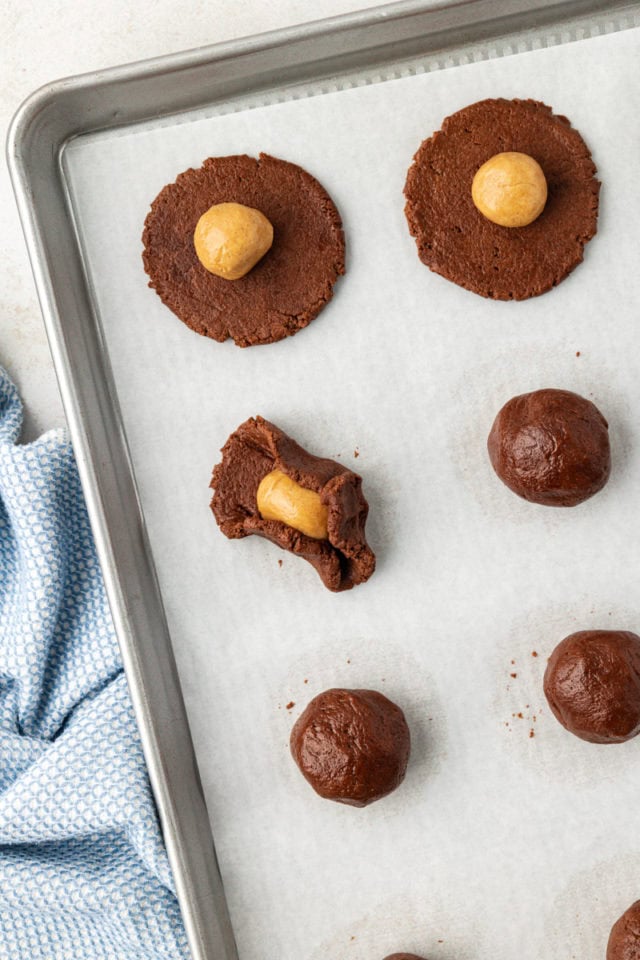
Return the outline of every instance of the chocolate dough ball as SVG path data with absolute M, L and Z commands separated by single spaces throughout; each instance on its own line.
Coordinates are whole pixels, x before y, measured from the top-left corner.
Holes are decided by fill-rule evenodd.
M 549 506 L 574 506 L 586 500 L 602 489 L 610 475 L 610 452 L 607 422 L 594 404 L 572 392 L 555 389 L 543 389 L 514 397 L 505 404 L 496 417 L 488 439 L 488 450 L 492 465 L 499 478 L 514 492 L 528 501 Z
M 640 960 L 640 901 L 636 901 L 618 920 L 612 928 L 607 945 L 606 960 Z
M 608 630 L 575 632 L 560 642 L 549 659 L 544 678 L 544 692 L 554 715 L 567 730 L 583 740 L 595 743 L 615 743 L 627 741 L 640 733 L 640 637 L 630 632 Z
M 417 955 L 405 953 L 395 953 L 397 954 L 390 955 L 385 958 L 385 960 L 425 960 L 425 958 L 418 957 Z
M 330 689 L 314 698 L 296 722 L 291 734 L 290 743 L 292 755 L 303 775 L 321 797 L 359 807 L 365 806 L 391 793 L 404 779 L 410 751 L 410 733 L 401 709 L 381 694 L 371 690 Z

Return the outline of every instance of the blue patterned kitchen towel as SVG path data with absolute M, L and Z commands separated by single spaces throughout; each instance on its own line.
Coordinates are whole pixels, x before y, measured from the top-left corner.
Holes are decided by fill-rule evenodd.
M 23 410 L 14 386 L 0 367 L 0 960 L 180 960 L 189 954 L 161 835 L 71 446 L 62 431 L 51 431 L 32 444 L 17 445 Z

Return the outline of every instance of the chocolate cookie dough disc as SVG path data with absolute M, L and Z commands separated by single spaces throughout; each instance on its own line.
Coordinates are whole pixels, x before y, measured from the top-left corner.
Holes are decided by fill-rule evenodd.
M 618 920 L 614 925 L 611 931 L 607 947 L 606 960 L 640 960 L 640 901 L 636 901 Z
M 577 632 L 565 638 L 554 650 L 549 660 L 544 677 L 544 693 L 554 714 L 565 728 L 579 738 L 594 743 L 620 743 L 635 737 L 640 731 L 640 637 L 630 632 L 605 630 Z
M 568 390 L 544 389 L 512 398 L 498 413 L 488 438 L 488 451 L 493 468 L 503 483 L 522 498 L 542 505 L 564 507 L 576 506 L 604 488 L 610 473 L 610 450 L 607 421 L 593 403 Z
M 321 797 L 362 808 L 392 792 L 404 779 L 410 751 L 410 733 L 401 709 L 381 694 L 371 690 L 331 689 L 317 696 L 311 701 L 294 726 L 290 740 L 291 752 L 304 777 Z
M 232 336 L 236 344 L 243 347 L 274 342 L 296 333 L 311 322 L 331 298 L 335 281 L 344 271 L 344 238 L 339 213 L 325 190 L 309 173 L 294 164 L 263 154 L 257 159 L 242 155 L 207 159 L 201 168 L 187 170 L 158 194 L 145 221 L 143 262 L 152 286 L 163 301 L 189 328 L 221 342 Z M 274 228 L 274 241 L 270 250 L 245 277 L 228 281 L 205 270 L 195 253 L 193 235 L 200 216 L 214 204 L 232 201 L 262 211 Z
M 481 296 L 501 300 L 520 300 L 541 294 L 558 284 L 583 258 L 584 245 L 596 233 L 599 187 L 589 149 L 564 116 L 554 115 L 549 106 L 532 100 L 491 99 L 475 103 L 447 118 L 438 132 L 422 143 L 408 172 L 405 188 L 405 211 L 411 234 L 415 237 L 420 259 L 433 271 Z M 528 154 L 539 163 L 547 179 L 548 197 L 543 213 L 525 228 L 498 227 L 480 213 L 473 204 L 471 187 L 475 173 L 490 158 L 505 151 Z

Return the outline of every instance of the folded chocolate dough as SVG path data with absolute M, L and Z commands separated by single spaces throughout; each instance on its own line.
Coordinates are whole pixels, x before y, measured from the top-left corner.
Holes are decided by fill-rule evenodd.
M 215 491 L 210 506 L 220 529 L 230 540 L 257 534 L 313 564 L 327 589 L 337 592 L 347 590 L 369 578 L 375 569 L 375 557 L 365 538 L 365 525 L 368 512 L 368 504 L 361 490 L 362 478 L 333 460 L 317 457 L 307 452 L 275 425 L 258 416 L 245 421 L 229 438 L 222 449 L 222 461 L 214 469 L 210 486 Z M 279 470 L 301 486 L 317 493 L 328 510 L 327 539 L 314 539 L 277 520 L 266 520 L 261 517 L 257 505 L 257 492 L 262 479 L 273 470 Z

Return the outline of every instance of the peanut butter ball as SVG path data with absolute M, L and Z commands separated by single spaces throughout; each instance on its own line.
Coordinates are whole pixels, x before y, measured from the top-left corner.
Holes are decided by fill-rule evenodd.
M 256 498 L 259 513 L 263 520 L 277 520 L 314 539 L 328 539 L 328 509 L 317 492 L 303 487 L 281 471 L 275 470 L 264 476 L 258 487 Z
M 547 198 L 547 183 L 541 167 L 533 157 L 519 152 L 504 152 L 495 155 L 485 162 L 477 171 L 472 182 L 472 199 L 478 210 L 492 222 L 498 225 L 511 228 L 524 227 L 530 224 L 543 212 Z
M 266 253 L 273 244 L 273 227 L 261 211 L 238 203 L 226 202 L 212 205 L 199 219 L 194 232 L 194 244 L 197 256 L 203 266 L 211 273 L 228 280 L 236 280 L 246 275 Z
M 553 713 L 564 728 L 581 739 L 589 742 L 603 744 L 625 742 L 640 733 L 640 637 L 630 632 L 611 630 L 593 630 L 574 633 L 560 642 L 549 659 L 544 678 L 544 692 Z
M 304 777 L 321 797 L 357 807 L 363 807 L 391 793 L 404 779 L 410 751 L 410 733 L 402 710 L 380 693 L 370 690 L 331 689 L 313 698 L 292 729 L 290 741 L 292 755 Z
M 607 421 L 593 403 L 570 391 L 554 389 L 544 389 L 514 397 L 503 406 L 493 424 L 487 442 L 490 461 L 496 473 L 506 486 L 519 496 L 531 502 L 548 506 L 569 507 L 580 504 L 601 490 L 609 478 L 611 463 Z

